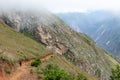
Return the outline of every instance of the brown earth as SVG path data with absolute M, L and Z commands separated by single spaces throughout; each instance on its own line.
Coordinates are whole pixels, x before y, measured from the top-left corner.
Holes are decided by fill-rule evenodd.
M 38 77 L 36 73 L 32 73 L 32 72 L 34 69 L 34 67 L 32 67 L 31 68 L 30 63 L 34 60 L 36 59 L 29 59 L 31 60 L 26 60 L 22 61 L 22 63 L 21 67 L 19 63 L 20 62 L 16 63 L 17 67 L 17 69 L 9 75 L 5 73 L 5 71 L 4 70 L 0 71 L 0 80 L 38 80 Z M 49 59 L 54 56 L 53 54 L 49 54 L 40 58 L 41 61 L 45 61 Z

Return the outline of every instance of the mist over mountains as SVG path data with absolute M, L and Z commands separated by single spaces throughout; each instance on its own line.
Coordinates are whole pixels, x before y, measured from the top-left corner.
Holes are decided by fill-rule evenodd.
M 78 1 L 72 0 L 15 0 L 0 0 L 0 80 L 110 80 L 112 74 L 111 70 L 116 66 L 114 65 L 119 65 L 119 58 L 115 59 L 114 57 L 109 54 L 119 55 L 120 51 L 119 46 L 120 48 L 120 31 L 119 33 L 120 25 L 120 18 L 119 14 L 113 13 L 111 11 L 119 11 L 120 5 L 118 0 L 111 1 L 113 0 L 76 0 Z M 105 10 L 99 10 L 103 8 Z M 56 14 L 60 11 L 61 13 Z M 110 11 L 105 11 L 109 9 Z M 87 12 L 90 10 L 91 12 Z M 110 4 L 105 4 L 108 3 Z
M 120 15 L 118 14 L 113 13 L 115 12 L 105 11 L 101 10 L 101 11 L 90 12 L 86 13 L 63 13 L 57 14 L 60 18 L 66 22 L 70 27 L 79 32 L 85 33 L 93 38 L 96 43 L 104 49 L 108 51 L 112 54 L 118 56 L 120 56 L 120 47 L 119 49 L 120 45 L 119 46 L 120 42 L 120 31 L 119 33 L 120 27 Z
M 60 18 L 48 11 L 40 11 L 28 10 L 26 11 L 22 10 L 18 10 L 16 11 L 4 12 L 0 15 L 1 25 L 2 27 L 4 23 L 4 25 L 9 26 L 7 27 L 3 27 L 3 30 L 8 28 L 9 27 L 17 31 L 19 34 L 23 34 L 23 35 L 33 39 L 34 40 L 38 42 L 38 44 L 44 46 L 46 50 L 50 50 L 54 53 L 55 53 L 62 56 L 60 57 L 63 57 L 69 62 L 83 70 L 89 74 L 90 74 L 102 80 L 109 80 L 109 77 L 111 73 L 111 68 L 116 64 L 118 64 L 118 62 L 110 56 L 109 57 L 108 53 L 95 44 L 95 43 L 90 37 L 85 34 L 81 33 L 79 33 L 71 29 L 67 24 L 63 22 Z M 27 51 L 31 53 L 29 53 L 24 55 L 29 56 L 29 54 L 37 55 L 38 53 L 35 52 L 29 51 L 30 50 Z M 14 51 L 12 54 L 13 59 L 17 57 L 14 56 L 15 52 Z M 13 34 L 15 34 L 14 32 L 12 35 L 8 35 L 16 37 Z M 57 58 L 56 60 L 61 60 L 61 58 Z M 27 46 L 25 43 L 25 48 L 26 50 Z M 40 51 L 39 54 L 44 54 L 41 52 Z M 9 33 L 3 34 L 7 35 L 10 33 L 8 32 Z M 23 39 L 22 38 L 21 36 L 19 40 Z M 57 62 L 55 61 L 54 63 L 56 64 Z M 21 49 L 24 50 L 24 47 Z M 14 39 L 16 42 L 16 38 Z M 0 43 L 3 45 L 5 44 Z M 2 34 L 0 34 L 0 35 L 4 35 Z M 9 39 L 9 37 L 6 38 Z M 33 51 L 34 51 L 34 49 L 33 47 Z M 27 43 L 30 44 L 32 43 Z M 16 45 L 18 46 L 17 43 Z M 1 41 L 3 41 L 2 39 Z M 22 45 L 24 45 L 23 43 Z M 27 48 L 29 49 L 29 47 Z M 7 56 L 6 54 L 5 56 Z M 2 33 L 2 30 L 1 31 Z M 33 46 L 34 47 L 34 44 Z M 35 49 L 36 51 L 36 48 Z M 53 59 L 54 61 L 54 58 Z

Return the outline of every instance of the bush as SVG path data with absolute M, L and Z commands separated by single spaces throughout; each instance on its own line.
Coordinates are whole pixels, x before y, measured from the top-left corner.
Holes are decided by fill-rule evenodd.
M 22 59 L 26 59 L 27 58 L 25 54 L 23 54 L 25 53 L 21 51 L 17 51 L 17 55 L 19 56 L 20 60 Z
M 43 70 L 40 65 L 39 67 L 38 65 L 37 70 L 38 75 L 39 74 L 43 74 Z
M 10 70 L 6 69 L 5 70 L 6 74 L 11 74 Z
M 44 80 L 71 80 L 71 78 L 69 74 L 64 70 L 59 68 L 59 67 L 51 65 L 48 65 L 45 71 L 44 76 L 45 76 Z
M 41 63 L 42 62 L 38 59 L 34 60 L 32 63 L 31 61 L 31 66 L 38 67 Z
M 79 73 L 78 72 L 77 79 L 78 80 L 88 80 L 83 74 Z
M 120 80 L 120 66 L 119 65 L 115 65 L 117 66 L 113 69 L 112 70 L 112 75 L 110 76 L 110 80 Z

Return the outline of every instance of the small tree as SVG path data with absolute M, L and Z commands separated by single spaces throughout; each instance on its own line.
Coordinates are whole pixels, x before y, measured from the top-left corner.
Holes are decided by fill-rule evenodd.
M 110 76 L 110 80 L 120 80 L 120 66 L 119 65 L 115 65 L 117 66 L 113 69 L 112 70 L 112 75 Z
M 44 76 L 45 74 L 45 79 L 43 80 L 71 80 L 71 78 L 69 74 L 64 70 L 59 68 L 59 67 L 51 65 L 48 65 L 45 71 Z

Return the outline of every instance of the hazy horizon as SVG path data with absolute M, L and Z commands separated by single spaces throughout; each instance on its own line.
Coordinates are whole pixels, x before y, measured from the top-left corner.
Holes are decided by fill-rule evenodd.
M 38 10 L 42 7 L 43 7 L 54 13 L 65 12 L 86 12 L 90 11 L 103 10 L 116 11 L 120 11 L 120 4 L 119 6 L 120 1 L 118 0 L 49 0 L 51 1 L 47 0 L 0 0 L 0 9 L 6 9 L 13 8 L 17 9 L 18 8 L 25 9 L 29 8 L 30 9 L 37 9 L 35 10 L 39 9 Z

